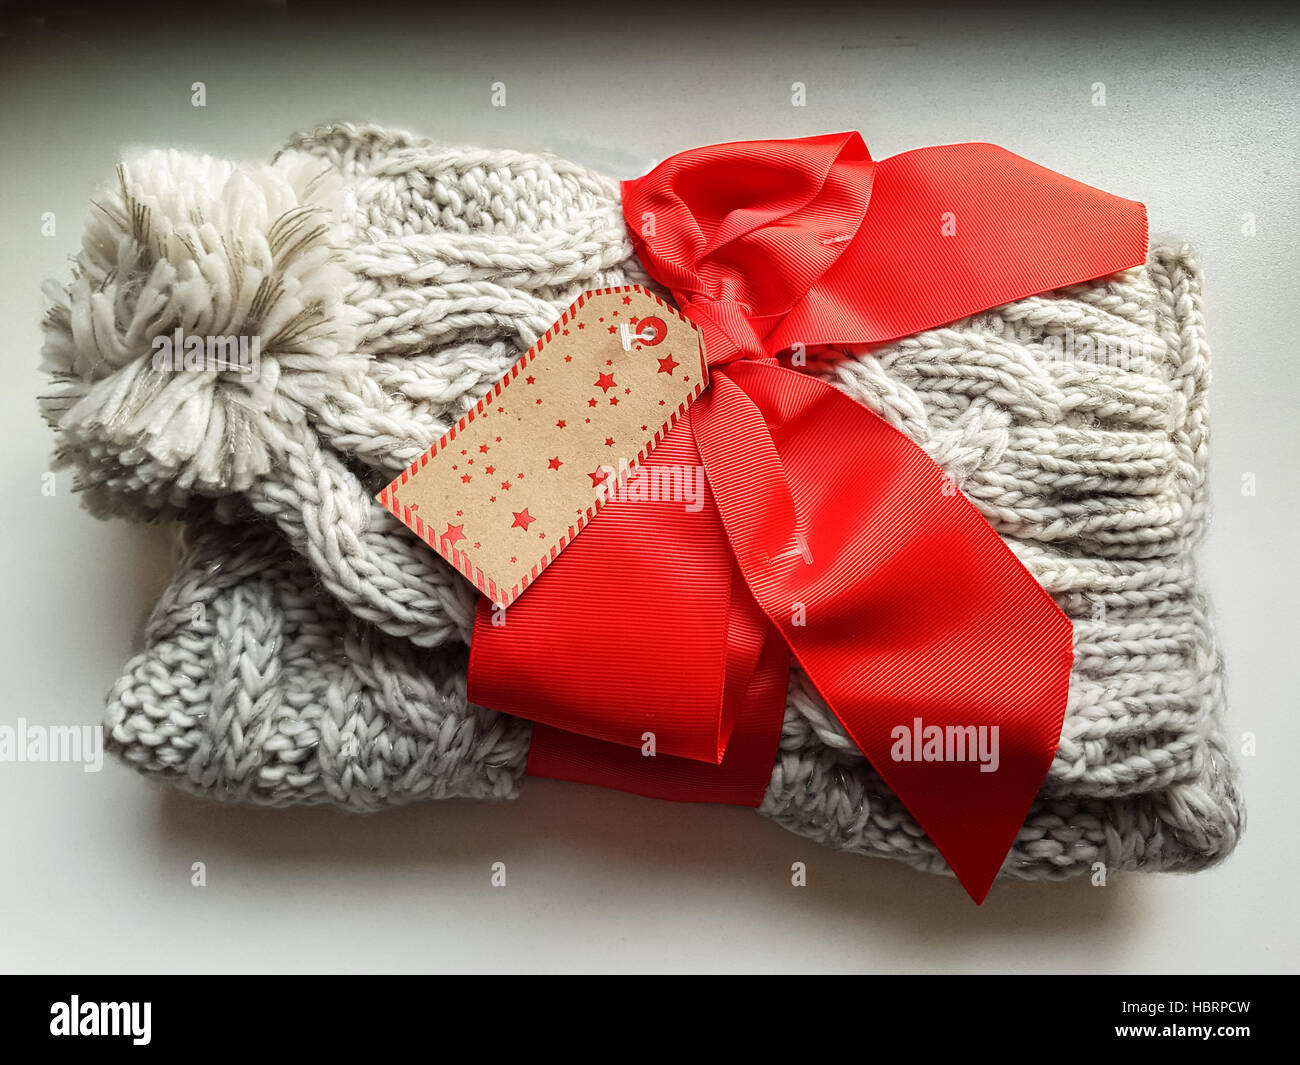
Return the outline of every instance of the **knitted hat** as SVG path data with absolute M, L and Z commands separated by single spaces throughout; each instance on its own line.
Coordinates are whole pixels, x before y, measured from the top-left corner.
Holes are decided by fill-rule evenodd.
M 90 509 L 100 516 L 183 519 L 183 557 L 105 711 L 110 748 L 131 765 L 204 796 L 270 804 L 323 802 L 363 811 L 424 797 L 513 797 L 521 786 L 531 724 L 465 702 L 465 674 L 476 592 L 372 497 L 448 429 L 585 289 L 648 281 L 632 252 L 615 181 L 553 156 L 442 147 L 400 132 L 338 125 L 294 137 L 271 165 L 239 165 L 167 150 L 128 159 L 93 208 L 69 285 L 50 284 L 44 361 L 58 386 L 40 402 Z M 1188 247 L 1156 247 L 1143 268 L 1020 301 L 865 352 L 828 354 L 808 366 L 906 433 L 942 465 L 1074 623 L 1075 658 L 1064 730 L 1050 771 L 1003 868 L 1004 875 L 1043 880 L 1091 869 L 1199 869 L 1231 852 L 1245 820 L 1223 722 L 1223 671 L 1191 555 L 1205 528 L 1208 361 L 1196 260 Z M 792 664 L 780 751 L 759 813 L 817 842 L 942 873 L 945 861 L 854 745 L 796 665 Z M 186 334 L 260 337 L 259 373 L 155 367 L 154 340 L 179 328 Z

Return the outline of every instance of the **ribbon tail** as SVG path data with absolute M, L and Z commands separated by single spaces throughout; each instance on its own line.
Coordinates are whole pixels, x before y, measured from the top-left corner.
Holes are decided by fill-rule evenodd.
M 750 590 L 854 742 L 917 820 L 976 903 L 986 896 L 1050 766 L 1063 722 L 1072 658 L 1072 624 L 970 503 L 919 446 L 872 412 L 823 381 L 773 365 L 748 362 L 728 365 L 691 410 L 695 436 L 731 546 Z

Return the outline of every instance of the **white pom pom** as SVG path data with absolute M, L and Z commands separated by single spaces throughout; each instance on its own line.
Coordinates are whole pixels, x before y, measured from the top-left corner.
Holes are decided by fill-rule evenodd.
M 63 387 L 42 399 L 43 410 L 62 435 L 62 455 L 79 466 L 86 484 L 112 487 L 132 470 L 173 506 L 195 491 L 210 496 L 242 491 L 268 470 L 278 424 L 302 418 L 304 405 L 364 374 L 365 357 L 354 352 L 354 315 L 343 299 L 353 275 L 339 263 L 343 206 L 342 180 L 326 163 L 302 153 L 287 152 L 273 165 L 246 165 L 170 150 L 149 152 L 122 162 L 116 184 L 94 202 L 69 285 L 46 287 L 51 303 L 45 324 L 44 367 Z M 202 356 L 172 350 L 198 339 Z M 242 366 L 213 357 L 239 352 Z

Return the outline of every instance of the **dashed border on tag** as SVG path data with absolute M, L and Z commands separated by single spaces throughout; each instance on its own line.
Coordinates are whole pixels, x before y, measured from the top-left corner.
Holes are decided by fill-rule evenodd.
M 380 503 L 463 575 L 495 604 L 506 607 L 522 593 L 596 515 L 632 471 L 640 466 L 700 394 L 708 381 L 707 364 L 698 326 L 677 309 L 640 285 L 628 285 L 587 291 L 580 295 L 547 331 L 451 429 L 374 497 Z M 458 434 L 483 414 L 487 408 L 540 354 L 558 333 L 592 297 L 635 292 L 650 298 L 661 308 L 696 331 L 700 364 L 700 378 L 691 394 L 676 407 L 620 473 L 604 482 L 592 506 L 587 509 L 512 588 L 502 589 L 463 553 L 451 545 L 444 550 L 438 543 L 432 528 L 400 501 L 398 491 L 409 479 L 455 441 Z

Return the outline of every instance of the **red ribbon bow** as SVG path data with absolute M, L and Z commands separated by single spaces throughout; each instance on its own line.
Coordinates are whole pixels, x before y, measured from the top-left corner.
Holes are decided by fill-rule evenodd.
M 481 601 L 471 652 L 469 696 L 474 702 L 535 720 L 528 773 L 594 783 L 658 797 L 759 805 L 770 778 L 781 732 L 791 651 L 850 737 L 914 816 L 977 903 L 990 888 L 1053 758 L 1061 730 L 1072 662 L 1071 623 L 939 467 L 910 438 L 828 383 L 776 364 L 783 350 L 887 341 L 1026 296 L 1102 276 L 1145 261 L 1145 208 L 1063 177 L 990 144 L 962 144 L 918 150 L 875 162 L 857 133 L 792 140 L 731 143 L 684 152 L 623 187 L 624 211 L 643 264 L 703 329 L 712 383 L 650 457 L 645 467 L 705 467 L 708 488 L 699 511 L 663 502 L 611 501 L 496 625 L 489 602 Z M 976 754 L 997 745 L 997 765 Z

